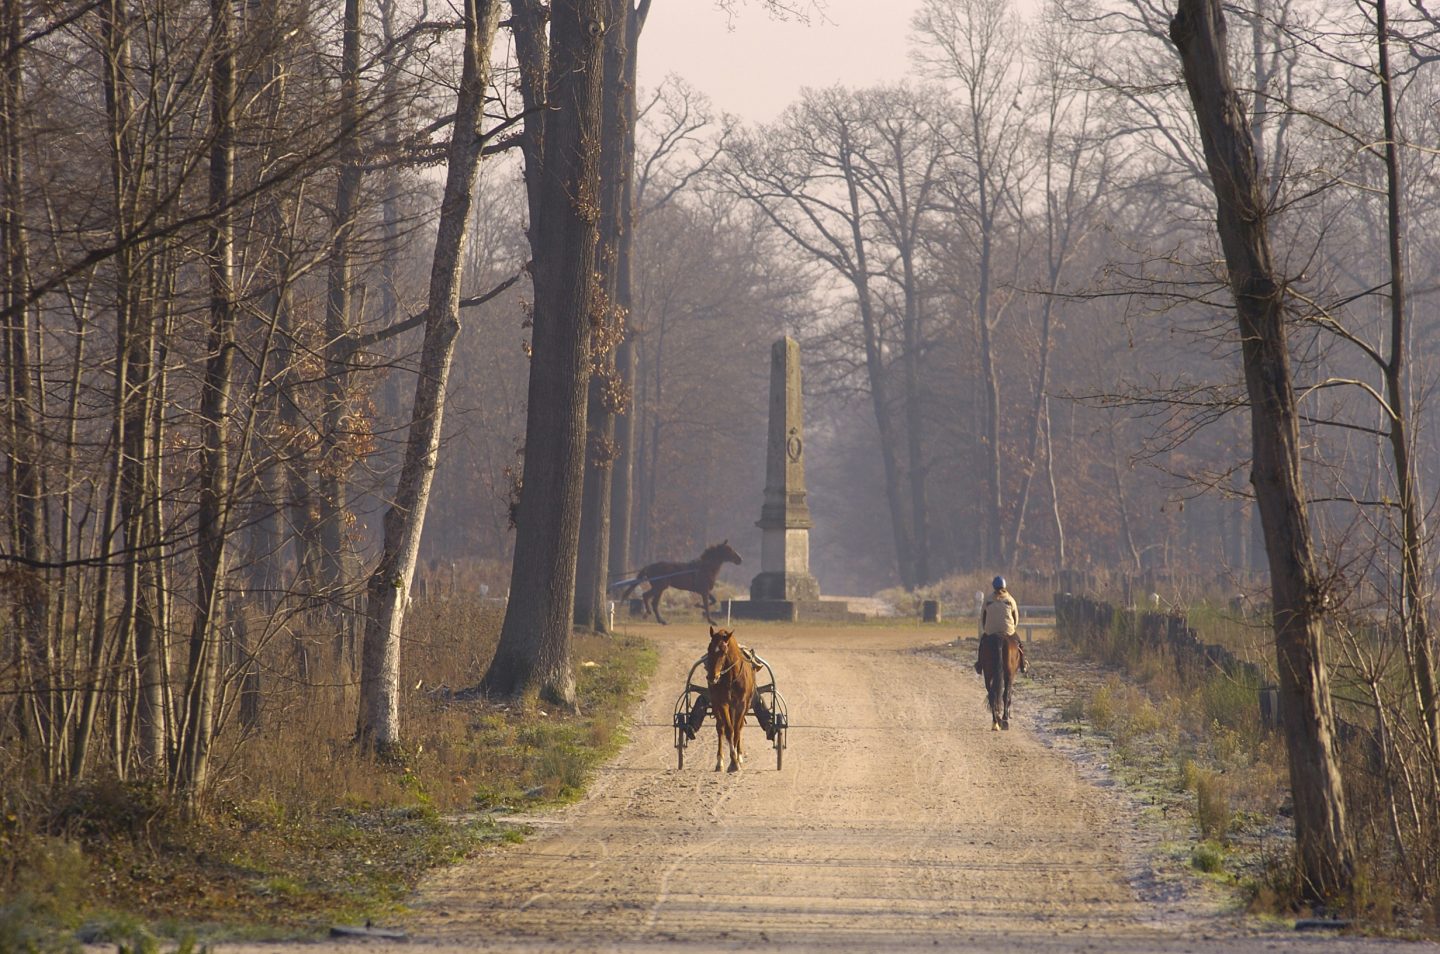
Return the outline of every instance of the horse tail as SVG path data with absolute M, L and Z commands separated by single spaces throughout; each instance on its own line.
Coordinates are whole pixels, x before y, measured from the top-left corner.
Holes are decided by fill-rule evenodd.
M 647 582 L 648 578 L 644 569 L 638 571 L 634 579 L 631 580 L 626 588 L 618 597 L 618 602 L 623 602 L 629 599 L 632 592 L 643 582 Z

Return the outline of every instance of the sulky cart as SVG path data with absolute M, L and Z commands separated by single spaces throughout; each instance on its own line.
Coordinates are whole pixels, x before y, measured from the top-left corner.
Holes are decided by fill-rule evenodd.
M 750 710 L 776 752 L 776 769 L 782 769 L 789 725 L 787 707 L 784 697 L 777 688 L 773 671 L 769 663 L 751 650 L 745 649 L 745 654 L 754 666 L 756 686 Z M 686 745 L 695 739 L 710 709 L 708 689 L 703 673 L 705 658 L 701 657 L 691 668 L 684 688 L 677 699 L 673 715 L 674 743 L 677 753 L 677 767 L 683 769 Z

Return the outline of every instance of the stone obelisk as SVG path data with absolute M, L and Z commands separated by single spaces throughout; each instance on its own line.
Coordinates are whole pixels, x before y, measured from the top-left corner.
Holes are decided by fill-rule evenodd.
M 787 335 L 773 344 L 771 355 L 766 484 L 758 527 L 762 530 L 761 571 L 751 583 L 751 601 L 818 601 L 819 585 L 809 570 L 809 532 L 813 525 L 806 500 L 803 413 L 799 344 Z

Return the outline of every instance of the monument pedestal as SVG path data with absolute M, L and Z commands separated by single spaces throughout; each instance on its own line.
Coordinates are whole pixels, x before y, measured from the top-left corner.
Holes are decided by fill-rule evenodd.
M 866 621 L 864 614 L 849 611 L 849 603 L 843 600 L 799 600 L 765 599 L 731 602 L 729 609 L 732 618 L 760 621 L 799 622 L 805 621 L 857 623 Z

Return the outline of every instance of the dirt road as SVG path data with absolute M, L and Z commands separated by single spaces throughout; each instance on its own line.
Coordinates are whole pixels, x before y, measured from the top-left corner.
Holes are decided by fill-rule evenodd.
M 1031 731 L 1022 689 L 1015 729 L 992 734 L 977 676 L 922 650 L 954 633 L 913 627 L 828 629 L 746 625 L 740 635 L 772 662 L 795 724 L 782 772 L 757 727 L 746 730 L 752 758 L 739 774 L 713 772 L 714 732 L 710 722 L 677 772 L 669 722 L 675 696 L 707 640 L 702 626 L 646 627 L 660 647 L 660 666 L 626 749 L 601 775 L 588 799 L 563 813 L 535 819 L 534 837 L 439 874 L 422 887 L 409 942 L 460 950 L 514 951 L 727 950 L 1099 950 L 1134 951 L 1321 949 L 1327 952 L 1378 949 L 1380 942 L 1253 933 L 1194 888 L 1154 876 L 1144 838 L 1120 797 L 1088 782 Z

